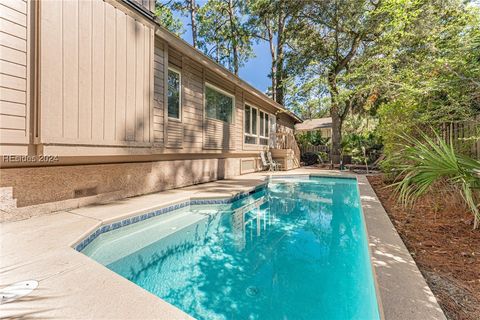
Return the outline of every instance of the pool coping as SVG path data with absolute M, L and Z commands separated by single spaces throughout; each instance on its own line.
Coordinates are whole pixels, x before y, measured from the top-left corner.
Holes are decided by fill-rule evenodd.
M 365 175 L 356 175 L 364 221 L 369 245 L 370 256 L 378 300 L 379 307 L 382 319 L 398 319 L 421 320 L 427 319 L 438 320 L 446 320 L 444 313 L 409 252 L 392 223 L 387 213 Z
M 60 305 L 65 306 L 74 302 L 76 308 L 66 307 L 60 308 L 61 312 L 48 310 L 42 312 L 52 318 L 93 318 L 113 318 L 192 319 L 187 314 L 102 266 L 74 249 L 84 239 L 103 226 L 127 219 L 182 202 L 200 200 L 206 201 L 220 198 L 223 201 L 231 200 L 237 195 L 254 192 L 256 188 L 267 183 L 270 176 L 314 175 L 315 176 L 356 178 L 359 190 L 362 210 L 368 239 L 370 256 L 377 295 L 377 301 L 382 319 L 446 319 L 409 253 L 394 228 L 365 176 L 317 169 L 302 168 L 290 171 L 273 173 L 266 172 L 244 175 L 230 179 L 234 185 L 241 184 L 236 182 L 248 181 L 243 186 L 222 192 L 217 191 L 219 183 L 211 183 L 178 189 L 171 199 L 165 196 L 166 201 L 155 203 L 155 195 L 146 206 L 119 213 L 111 213 L 108 204 L 104 209 L 100 205 L 87 207 L 60 213 L 55 217 L 50 215 L 0 225 L 7 232 L 0 235 L 0 253 L 9 259 L 0 259 L 0 271 L 5 270 L 2 285 L 29 278 L 34 279 L 41 277 L 46 278 L 40 282 L 45 291 L 33 293 L 44 299 L 50 291 L 61 296 Z M 21 301 L 0 306 L 0 314 L 14 315 L 23 306 L 34 310 L 41 309 L 42 304 L 49 304 L 58 309 L 58 302 L 48 298 L 42 302 Z M 8 243 L 20 243 L 26 236 L 29 243 L 18 250 L 3 250 Z M 124 200 L 122 205 L 132 203 L 141 203 L 148 195 Z M 25 234 L 25 226 L 44 225 L 44 229 Z M 83 276 L 73 276 L 67 264 L 75 264 L 79 266 L 76 272 Z M 64 219 L 69 224 L 65 226 L 47 225 Z M 89 291 L 81 290 L 82 281 L 89 283 Z M 53 270 L 49 272 L 41 269 L 46 265 Z M 65 234 L 63 227 L 71 230 L 71 234 Z M 52 252 L 37 252 L 44 250 L 47 246 Z M 36 254 L 39 258 L 32 259 L 31 254 Z M 209 188 L 214 191 L 208 193 L 204 192 Z M 12 265 L 18 266 L 17 270 L 11 268 Z M 162 199 L 164 192 L 157 195 Z M 50 238 L 55 236 L 55 242 Z
M 97 237 L 103 233 L 113 230 L 176 210 L 183 208 L 190 205 L 207 204 L 228 204 L 257 192 L 263 188 L 271 181 L 272 177 L 276 179 L 286 179 L 294 177 L 303 177 L 308 178 L 313 176 L 330 178 L 351 179 L 356 181 L 361 205 L 360 208 L 362 216 L 362 222 L 367 238 L 369 259 L 371 267 L 380 319 L 386 319 L 382 299 L 380 288 L 377 276 L 377 271 L 374 263 L 371 238 L 368 225 L 371 227 L 371 221 L 367 222 L 367 217 L 364 211 L 369 211 L 368 204 L 365 203 L 365 196 L 372 196 L 371 192 L 365 188 L 360 189 L 361 185 L 368 181 L 365 176 L 361 176 L 347 173 L 332 173 L 328 174 L 322 173 L 313 173 L 309 174 L 283 174 L 269 175 L 264 182 L 253 187 L 249 191 L 240 192 L 229 197 L 221 198 L 214 197 L 209 199 L 203 198 L 191 198 L 171 204 L 164 204 L 150 212 L 139 215 L 135 215 L 125 219 L 98 226 L 94 231 L 82 239 L 80 239 L 72 246 L 78 251 L 82 250 Z

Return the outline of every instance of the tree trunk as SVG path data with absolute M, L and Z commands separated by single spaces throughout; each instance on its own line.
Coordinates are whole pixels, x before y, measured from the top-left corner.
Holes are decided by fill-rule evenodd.
M 235 75 L 238 75 L 239 70 L 238 55 L 236 44 L 232 44 L 233 56 L 233 70 Z
M 341 147 L 342 135 L 341 131 L 342 127 L 342 122 L 341 118 L 338 114 L 338 109 L 337 107 L 335 111 L 333 107 L 331 110 L 332 125 L 332 129 L 331 154 L 332 163 L 337 164 L 339 164 L 341 159 Z
M 284 101 L 284 94 L 283 81 L 284 73 L 283 75 L 284 67 L 284 25 L 284 20 L 282 12 L 279 12 L 278 21 L 277 41 L 276 70 L 275 79 L 276 77 L 275 83 L 276 87 L 275 89 L 276 93 L 276 97 L 275 101 L 283 105 Z
M 233 2 L 232 0 L 229 0 L 228 7 L 228 11 L 230 26 L 231 34 L 230 34 L 232 45 L 233 66 L 233 70 L 235 75 L 238 75 L 239 70 L 238 51 L 236 39 L 235 20 Z
M 192 44 L 194 48 L 197 48 L 197 33 L 196 14 L 197 9 L 196 7 L 195 0 L 190 0 L 189 3 L 189 8 L 191 20 L 192 38 Z
M 271 79 L 272 85 L 271 83 L 272 91 L 271 89 L 272 98 L 273 100 L 278 102 L 277 99 L 277 94 L 276 75 L 277 73 L 276 62 L 272 57 L 271 72 Z
M 275 102 L 276 100 L 276 75 L 277 71 L 276 64 L 276 54 L 274 42 L 274 38 L 273 31 L 271 27 L 268 22 L 269 21 L 265 21 L 265 25 L 267 29 L 268 33 L 269 46 L 270 50 L 271 58 L 271 90 L 272 98 Z
M 336 83 L 336 75 L 334 72 L 330 72 L 328 76 L 329 90 L 331 101 L 330 114 L 332 119 L 331 158 L 333 164 L 339 164 L 341 159 L 341 149 L 342 133 L 341 133 L 343 121 L 342 117 L 340 113 L 340 108 L 338 100 L 338 89 Z

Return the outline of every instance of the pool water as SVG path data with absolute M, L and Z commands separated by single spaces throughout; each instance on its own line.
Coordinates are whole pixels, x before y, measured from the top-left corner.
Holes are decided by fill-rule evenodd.
M 102 234 L 82 251 L 115 272 L 198 319 L 366 319 L 371 320 L 380 319 L 356 179 L 313 177 L 298 177 L 273 180 L 264 188 L 247 197 L 227 205 L 192 206 Z

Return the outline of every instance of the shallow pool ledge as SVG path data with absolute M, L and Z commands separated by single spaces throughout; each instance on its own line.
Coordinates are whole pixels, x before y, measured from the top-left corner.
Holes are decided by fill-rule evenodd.
M 154 208 L 162 207 L 190 199 L 209 198 L 229 198 L 237 194 L 248 191 L 263 183 L 269 174 L 264 172 L 245 175 L 230 179 L 126 199 L 28 219 L 21 221 L 0 224 L 0 269 L 2 276 L 2 285 L 32 279 L 39 280 L 39 287 L 30 295 L 15 302 L 0 305 L 0 317 L 21 317 L 61 319 L 192 319 L 188 315 L 75 250 L 72 246 L 103 225 L 149 212 Z M 376 281 L 380 306 L 386 320 L 446 319 L 436 300 L 388 217 L 365 176 L 357 176 Z M 275 175 L 315 175 L 356 177 L 350 174 L 307 168 L 272 174 Z

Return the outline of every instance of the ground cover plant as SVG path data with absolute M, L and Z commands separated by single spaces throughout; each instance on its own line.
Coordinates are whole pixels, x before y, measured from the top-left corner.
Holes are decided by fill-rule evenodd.
M 399 137 L 398 152 L 393 155 L 391 161 L 396 163 L 397 176 L 396 181 L 393 185 L 396 189 L 397 195 L 400 202 L 407 207 L 414 204 L 417 199 L 432 189 L 436 184 L 443 183 L 448 185 L 455 192 L 459 192 L 465 204 L 473 215 L 473 229 L 478 228 L 480 221 L 480 176 L 478 175 L 480 167 L 480 161 L 461 154 L 455 151 L 452 143 L 448 143 L 435 133 L 432 138 L 423 132 L 420 139 L 407 135 Z

